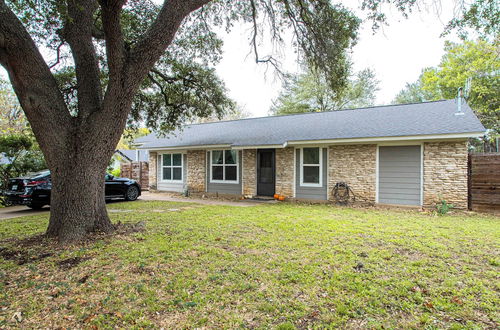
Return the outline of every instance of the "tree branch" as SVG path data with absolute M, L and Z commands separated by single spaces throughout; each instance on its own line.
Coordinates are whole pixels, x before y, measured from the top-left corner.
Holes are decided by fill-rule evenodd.
M 102 89 L 100 79 L 100 73 L 99 64 L 96 51 L 92 40 L 93 20 L 93 14 L 97 8 L 97 4 L 95 0 L 73 0 L 67 2 L 68 8 L 68 17 L 62 30 L 61 35 L 68 43 L 71 49 L 75 63 L 76 74 L 78 90 L 78 118 L 83 121 L 91 113 L 100 110 L 102 99 Z
M 49 69 L 51 69 L 57 65 L 59 64 L 60 60 L 60 50 L 61 48 L 64 44 L 64 42 L 61 42 L 58 46 L 56 51 L 57 55 L 55 63 L 51 64 L 49 67 Z
M 121 25 L 120 16 L 122 8 L 125 2 L 124 0 L 118 0 L 112 1 L 100 0 L 102 11 L 102 18 L 104 33 L 106 44 L 107 61 L 109 70 L 109 84 L 111 85 L 120 79 L 126 55 L 125 48 L 124 39 Z
M 157 18 L 150 28 L 143 37 L 132 49 L 128 59 L 127 82 L 130 86 L 133 92 L 172 42 L 179 27 L 186 16 L 210 2 L 212 0 L 167 0 L 163 5 Z

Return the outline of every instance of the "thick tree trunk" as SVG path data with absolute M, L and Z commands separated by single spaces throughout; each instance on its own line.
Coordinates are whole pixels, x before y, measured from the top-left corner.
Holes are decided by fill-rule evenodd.
M 109 160 L 108 153 L 94 151 L 99 154 L 99 158 L 95 153 L 89 157 L 74 150 L 69 150 L 60 154 L 61 158 L 51 165 L 52 186 L 51 197 L 51 212 L 49 224 L 46 234 L 50 237 L 58 238 L 59 242 L 66 243 L 80 240 L 90 233 L 95 232 L 111 232 L 114 228 L 108 216 L 105 203 L 104 188 L 104 181 L 105 170 Z

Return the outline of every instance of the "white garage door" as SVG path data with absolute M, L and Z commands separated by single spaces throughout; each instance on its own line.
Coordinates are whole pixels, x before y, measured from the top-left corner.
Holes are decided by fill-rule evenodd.
M 385 146 L 379 148 L 379 172 L 378 199 L 379 203 L 409 205 L 421 205 L 421 146 Z

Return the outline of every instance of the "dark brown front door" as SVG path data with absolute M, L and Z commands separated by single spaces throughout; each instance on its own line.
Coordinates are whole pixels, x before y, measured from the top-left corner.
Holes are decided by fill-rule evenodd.
M 262 196 L 273 196 L 275 192 L 275 149 L 257 149 L 257 195 Z

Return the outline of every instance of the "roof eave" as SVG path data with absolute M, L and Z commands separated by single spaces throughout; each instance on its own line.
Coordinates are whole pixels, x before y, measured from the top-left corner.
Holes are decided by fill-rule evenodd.
M 151 151 L 178 150 L 209 149 L 218 149 L 227 148 L 236 150 L 251 149 L 260 149 L 273 148 L 280 149 L 288 146 L 303 145 L 332 144 L 368 143 L 373 142 L 411 141 L 438 140 L 461 139 L 480 137 L 484 136 L 485 131 L 479 131 L 475 132 L 458 133 L 442 134 L 415 135 L 399 136 L 373 137 L 355 138 L 333 139 L 300 140 L 288 141 L 281 144 L 255 145 L 234 145 L 228 144 L 206 145 L 178 146 L 148 147 L 147 145 L 139 147 L 138 149 L 146 149 Z

